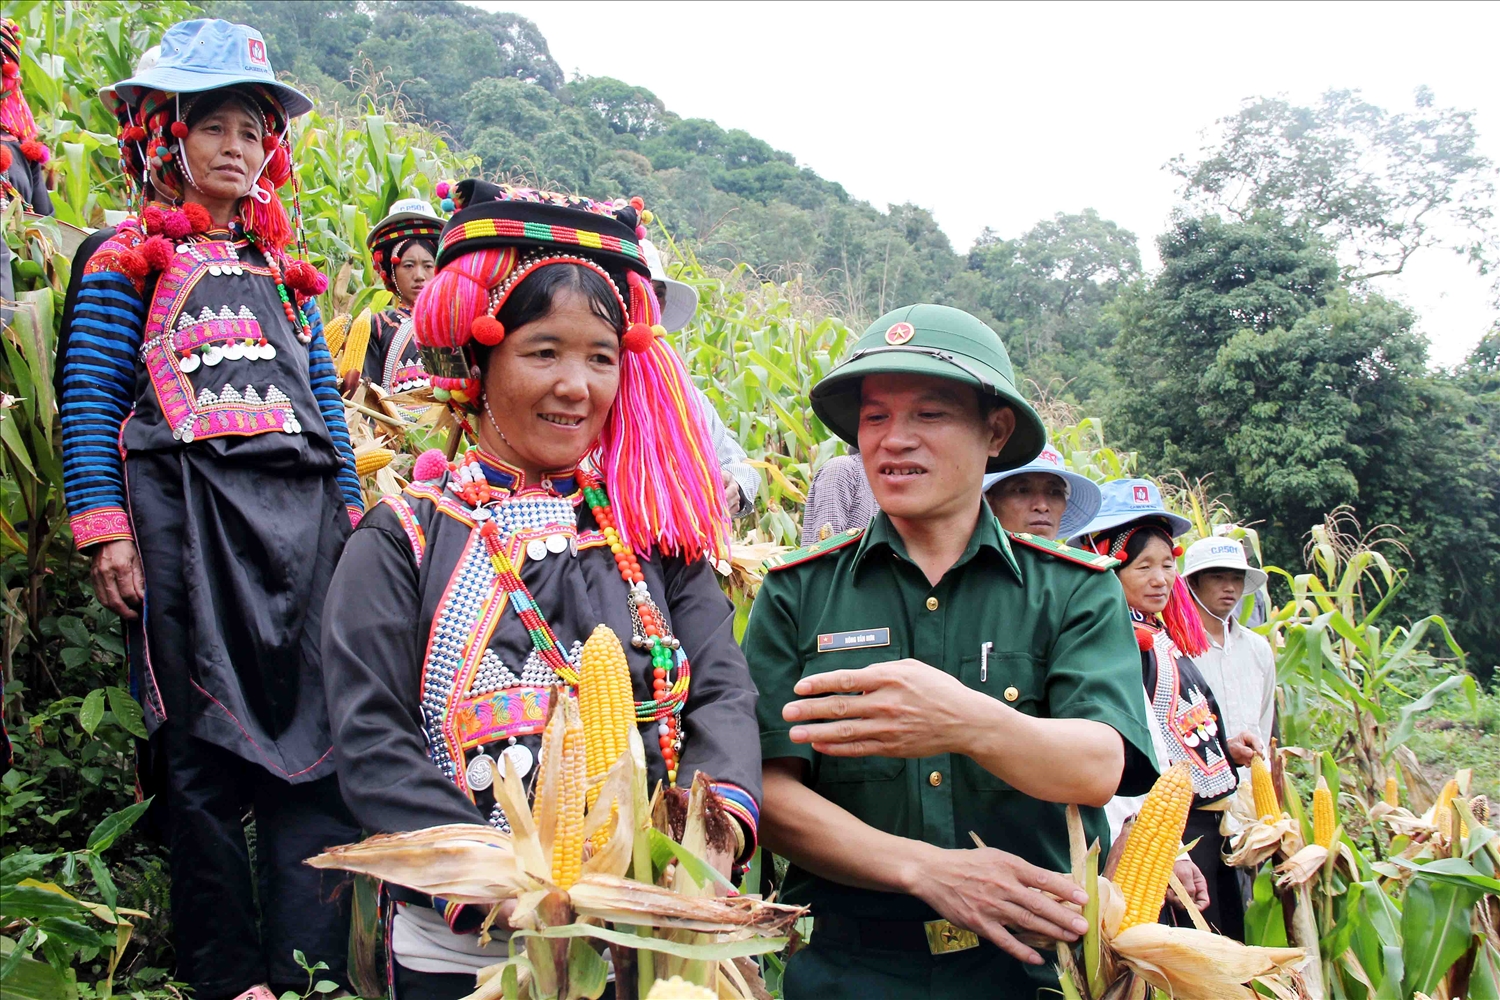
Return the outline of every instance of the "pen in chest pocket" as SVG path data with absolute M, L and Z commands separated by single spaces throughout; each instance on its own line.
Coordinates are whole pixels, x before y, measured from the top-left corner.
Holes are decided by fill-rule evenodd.
M 989 655 L 993 645 L 991 641 L 986 641 L 981 646 L 981 660 L 980 679 L 981 683 L 987 682 L 988 664 Z

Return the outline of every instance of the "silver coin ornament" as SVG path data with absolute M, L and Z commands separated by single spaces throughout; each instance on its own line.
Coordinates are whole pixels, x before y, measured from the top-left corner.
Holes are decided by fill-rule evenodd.
M 466 776 L 469 787 L 476 791 L 483 791 L 489 788 L 493 784 L 495 773 L 495 761 L 481 750 L 470 761 L 466 769 Z
M 543 539 L 533 539 L 527 543 L 526 552 L 529 559 L 535 561 L 544 559 L 548 553 L 548 547 Z
M 260 359 L 264 361 L 274 360 L 276 356 L 276 348 L 268 342 L 259 346 Z
M 222 350 L 223 356 L 226 360 L 235 361 L 245 358 L 246 350 L 244 344 L 239 341 L 229 341 Z
M 534 757 L 531 750 L 525 745 L 517 743 L 506 747 L 502 754 L 503 759 L 510 762 L 518 777 L 524 778 L 532 768 L 534 761 Z
M 186 374 L 190 374 L 198 369 L 201 364 L 201 359 L 197 353 L 189 353 L 179 361 L 179 367 L 180 371 Z
M 568 539 L 565 535 L 559 534 L 547 536 L 545 543 L 546 549 L 553 554 L 560 554 L 569 549 Z
M 210 367 L 217 366 L 224 358 L 223 350 L 216 346 L 211 346 L 202 354 L 202 363 Z

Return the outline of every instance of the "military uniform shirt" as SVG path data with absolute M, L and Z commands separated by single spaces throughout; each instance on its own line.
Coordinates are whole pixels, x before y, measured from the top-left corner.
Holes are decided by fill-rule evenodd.
M 781 712 L 802 676 L 911 657 L 955 676 L 966 685 L 1033 717 L 1090 719 L 1113 727 L 1125 740 L 1125 770 L 1120 789 L 1126 794 L 1147 790 L 1157 774 L 1141 694 L 1139 653 L 1113 562 L 1023 534 L 1013 543 L 984 504 L 965 552 L 935 587 L 930 585 L 884 512 L 877 514 L 865 533 L 848 532 L 788 558 L 765 575 L 742 642 L 760 697 L 758 708 L 763 759 L 796 757 L 810 763 L 808 783 L 819 794 L 884 832 L 950 849 L 972 847 L 971 830 L 990 846 L 1059 872 L 1070 866 L 1064 806 L 1024 795 L 965 755 L 945 754 L 917 759 L 828 757 L 792 740 Z M 792 865 L 783 895 L 820 913 L 892 920 L 930 920 L 938 916 L 916 897 L 843 886 Z M 1108 828 L 1101 808 L 1081 809 L 1087 836 L 1108 848 Z

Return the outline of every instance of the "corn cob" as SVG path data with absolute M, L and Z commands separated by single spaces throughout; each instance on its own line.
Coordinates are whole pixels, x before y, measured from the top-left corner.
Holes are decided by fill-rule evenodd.
M 350 317 L 346 314 L 340 314 L 329 321 L 324 328 L 324 337 L 331 357 L 338 357 L 340 351 L 344 344 L 350 325 Z
M 366 446 L 356 451 L 355 455 L 356 465 L 356 471 L 359 476 L 367 476 L 389 465 L 393 458 L 395 453 L 390 449 L 378 446 Z
M 1271 773 L 1263 757 L 1257 753 L 1251 761 L 1251 777 L 1254 805 L 1258 818 L 1263 820 L 1269 818 L 1274 821 L 1280 815 L 1281 811 L 1272 780 Z
M 1454 779 L 1450 779 L 1442 788 L 1434 808 L 1433 822 L 1438 831 L 1446 837 L 1451 839 L 1453 835 L 1452 812 L 1451 803 L 1458 793 L 1458 782 Z
M 1394 807 L 1399 805 L 1399 791 L 1397 779 L 1394 775 L 1389 775 L 1386 779 L 1384 791 L 1383 800 L 1386 804 Z
M 551 869 L 552 883 L 566 891 L 581 875 L 585 809 L 586 757 L 583 727 L 576 704 L 571 697 L 559 694 L 563 703 L 552 713 L 543 736 L 543 758 L 540 762 L 539 774 L 548 774 L 547 748 L 561 744 L 561 753 L 555 786 L 551 792 L 556 805 L 552 845 Z M 562 739 L 555 742 L 553 728 L 562 727 Z
M 366 308 L 351 323 L 337 367 L 337 374 L 341 380 L 348 372 L 362 370 L 369 343 L 372 323 L 370 310 Z
M 1190 767 L 1185 763 L 1179 763 L 1160 776 L 1147 796 L 1130 832 L 1114 878 L 1126 902 L 1125 914 L 1120 925 L 1121 931 L 1140 924 L 1155 922 L 1162 906 L 1193 797 Z
M 679 976 L 673 976 L 670 980 L 657 979 L 646 996 L 646 1000 L 716 1000 L 718 994 L 706 987 L 695 984 L 683 979 Z
M 628 728 L 634 725 L 635 710 L 629 668 L 622 645 L 610 627 L 600 624 L 592 633 L 582 648 L 580 656 L 578 702 L 587 749 L 587 775 L 593 780 L 608 771 L 628 748 Z M 592 809 L 600 788 L 596 783 L 588 791 L 587 804 Z
M 1313 813 L 1314 843 L 1327 849 L 1332 846 L 1333 836 L 1335 826 L 1333 797 L 1324 776 L 1319 775 L 1313 797 Z
M 1476 820 L 1482 824 L 1488 823 L 1490 810 L 1489 801 L 1487 796 L 1483 794 L 1479 794 L 1470 799 L 1470 804 L 1471 810 Z

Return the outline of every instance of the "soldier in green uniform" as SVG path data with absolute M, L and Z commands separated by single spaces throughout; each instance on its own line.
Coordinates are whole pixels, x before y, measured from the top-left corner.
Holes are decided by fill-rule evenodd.
M 1114 794 L 1145 791 L 1155 774 L 1139 681 L 1139 655 L 1112 560 L 1031 535 L 1006 533 L 981 498 L 982 475 L 1026 464 L 1043 448 L 1042 422 L 1014 388 L 1011 365 L 999 336 L 977 319 L 953 308 L 919 304 L 887 314 L 866 330 L 847 359 L 812 390 L 812 408 L 840 437 L 856 446 L 881 511 L 864 531 L 849 531 L 774 561 L 757 596 L 743 644 L 760 693 L 759 714 L 764 765 L 763 844 L 790 859 L 784 898 L 813 907 L 811 942 L 789 961 L 784 985 L 787 998 L 1031 997 L 1057 982 L 1052 966 L 1014 935 L 1018 930 L 1074 941 L 1085 925 L 1058 901 L 1085 898 L 1069 880 L 1065 803 L 1079 803 L 1088 837 L 1109 844 L 1101 806 Z

